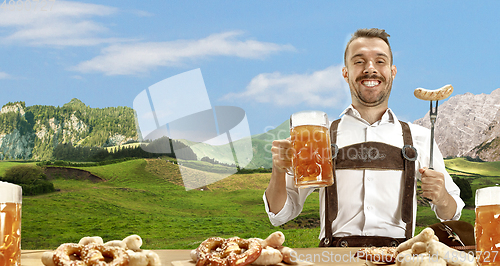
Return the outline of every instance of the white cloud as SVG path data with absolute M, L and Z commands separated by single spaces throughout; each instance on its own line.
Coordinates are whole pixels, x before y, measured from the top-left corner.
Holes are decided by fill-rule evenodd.
M 56 0 L 50 11 L 40 11 L 40 4 L 37 11 L 24 11 L 14 12 L 0 9 L 0 44 L 16 46 L 71 47 L 105 45 L 100 54 L 89 60 L 81 62 L 70 69 L 83 73 L 98 72 L 107 75 L 131 75 L 145 73 L 157 67 L 182 65 L 191 60 L 196 60 L 214 56 L 229 56 L 254 59 L 264 58 L 268 55 L 282 51 L 292 51 L 296 49 L 291 45 L 284 45 L 241 38 L 242 32 L 235 31 L 209 35 L 208 37 L 196 40 L 180 40 L 161 42 L 141 42 L 137 39 L 130 39 L 115 37 L 113 32 L 100 19 L 114 16 L 121 12 L 127 12 L 139 16 L 154 16 L 150 12 L 136 10 L 123 11 L 117 8 L 95 4 Z M 31 1 L 33 10 L 36 2 Z
M 0 72 L 0 80 L 3 79 L 7 79 L 11 78 L 11 75 L 8 74 L 4 72 Z
M 142 42 L 122 44 L 115 44 L 103 49 L 100 55 L 90 60 L 82 62 L 74 67 L 73 70 L 85 73 L 92 72 L 101 72 L 107 75 L 129 75 L 143 73 L 147 72 L 159 66 L 177 66 L 185 63 L 189 60 L 198 59 L 213 56 L 232 56 L 255 59 L 263 58 L 272 53 L 283 51 L 295 51 L 294 47 L 290 45 L 283 45 L 252 40 L 239 40 L 237 37 L 243 33 L 234 31 L 215 34 L 213 34 L 205 38 L 197 40 L 180 40 L 165 42 Z
M 310 107 L 318 107 L 343 108 L 347 107 L 350 102 L 350 94 L 348 86 L 341 74 L 342 66 L 330 66 L 325 69 L 316 71 L 312 73 L 300 74 L 292 74 L 286 75 L 279 72 L 260 74 L 253 78 L 247 86 L 245 91 L 238 93 L 230 93 L 223 96 L 222 100 L 237 100 L 254 101 L 262 103 L 268 103 L 279 106 L 291 106 L 302 105 Z
M 93 17 L 103 17 L 112 15 L 118 12 L 117 8 L 94 4 L 82 3 L 57 0 L 53 3 L 52 10 L 42 11 L 40 9 L 42 5 L 38 4 L 37 10 L 34 10 L 36 2 L 32 2 L 31 11 L 10 12 L 6 10 L 0 11 L 0 28 L 6 28 L 7 34 L 0 37 L 2 43 L 7 44 L 35 46 L 84 46 L 95 45 L 103 43 L 112 43 L 118 41 L 124 41 L 117 38 L 99 37 L 104 34 L 109 34 L 109 29 L 101 24 L 91 20 Z

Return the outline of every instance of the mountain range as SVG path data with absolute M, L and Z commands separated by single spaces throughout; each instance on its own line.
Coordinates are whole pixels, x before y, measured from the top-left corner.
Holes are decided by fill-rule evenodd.
M 52 159 L 52 153 L 57 145 L 70 143 L 75 146 L 86 147 L 101 147 L 126 144 L 132 142 L 137 142 L 139 138 L 135 124 L 134 112 L 132 108 L 126 107 L 90 108 L 77 99 L 73 99 L 61 107 L 35 105 L 27 107 L 23 102 L 9 103 L 3 106 L 0 112 L 0 160 L 12 159 L 25 160 L 47 160 Z M 444 157 L 461 157 L 468 156 L 486 161 L 495 161 L 500 160 L 500 88 L 488 94 L 482 94 L 476 95 L 469 93 L 453 96 L 439 105 L 437 120 L 435 124 L 435 139 Z M 273 140 L 282 139 L 289 137 L 289 123 L 287 119 L 280 125 L 264 133 L 251 136 L 253 155 L 251 162 L 245 167 L 249 169 L 260 168 L 270 168 L 272 165 L 270 148 Z M 191 146 L 197 157 L 219 158 L 219 162 L 231 164 L 234 160 L 233 154 L 227 153 L 227 146 L 194 145 L 181 139 L 187 146 Z M 412 123 L 430 128 L 429 111 L 423 118 L 417 119 Z M 244 144 L 245 140 L 233 141 L 233 148 Z
M 438 106 L 437 117 L 435 124 L 435 140 L 439 147 L 444 157 L 461 157 L 468 156 L 486 161 L 495 161 L 500 160 L 500 89 L 496 89 L 489 94 L 481 94 L 475 95 L 471 93 L 467 93 L 453 96 Z M 429 128 L 431 127 L 429 111 L 424 117 L 416 120 L 413 123 Z
M 48 160 L 53 158 L 53 151 L 60 144 L 69 144 L 82 147 L 98 147 L 118 145 L 138 140 L 135 124 L 134 112 L 131 108 L 123 107 L 91 108 L 77 99 L 73 99 L 61 107 L 35 105 L 26 107 L 24 102 L 7 103 L 0 111 L 0 160 L 10 160 L 14 159 L 21 160 Z

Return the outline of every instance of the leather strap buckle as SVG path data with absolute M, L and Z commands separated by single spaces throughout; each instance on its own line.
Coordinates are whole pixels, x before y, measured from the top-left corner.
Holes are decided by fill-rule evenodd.
M 334 143 L 335 144 L 331 144 L 332 152 L 332 160 L 336 158 L 338 154 L 339 150 L 338 146 Z
M 402 149 L 402 154 L 405 159 L 409 161 L 416 161 L 418 156 L 418 154 L 416 148 L 411 145 L 404 145 Z M 412 157 L 410 158 L 407 154 L 406 150 L 407 148 L 411 149 L 414 153 L 414 157 Z

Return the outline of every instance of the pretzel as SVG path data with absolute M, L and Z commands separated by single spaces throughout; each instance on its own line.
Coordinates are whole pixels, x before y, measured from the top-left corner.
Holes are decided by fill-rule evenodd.
M 434 101 L 443 100 L 450 96 L 452 94 L 453 90 L 453 89 L 452 85 L 447 85 L 435 90 L 429 90 L 422 88 L 418 88 L 414 90 L 414 94 L 418 99 L 430 101 Z
M 197 259 L 196 266 L 203 266 L 207 265 L 214 266 L 224 266 L 228 265 L 233 266 L 244 266 L 253 262 L 258 258 L 262 251 L 262 246 L 256 239 L 243 239 L 238 237 L 234 237 L 226 239 L 218 237 L 211 237 L 201 243 L 196 251 L 197 255 Z
M 127 266 L 129 261 L 129 257 L 125 250 L 119 247 L 110 246 L 106 246 L 102 244 L 89 244 L 84 247 L 82 251 L 83 262 L 87 265 L 104 266 Z M 107 263 L 105 261 L 105 256 L 111 258 L 111 262 Z
M 362 259 L 373 262 L 382 263 L 394 263 L 396 260 L 396 248 L 394 247 L 365 247 L 367 248 L 362 248 L 355 253 L 355 256 L 361 259 Z
M 83 260 L 80 259 L 83 249 L 83 245 L 76 244 L 72 243 L 67 243 L 59 246 L 55 251 L 53 255 L 53 261 L 56 266 L 84 266 L 86 265 Z M 76 257 L 71 257 L 69 256 L 76 255 Z
M 218 237 L 211 237 L 202 242 L 197 249 L 191 250 L 190 255 L 191 260 L 199 266 L 209 264 L 213 266 L 228 265 L 232 264 L 224 264 L 229 262 L 225 260 L 232 253 L 239 254 L 245 250 L 235 243 L 227 243 L 232 241 L 231 240 Z M 276 231 L 268 236 L 266 239 L 256 238 L 250 238 L 249 241 L 253 241 L 259 243 L 261 247 L 261 252 L 251 264 L 256 265 L 274 265 L 281 262 L 293 265 L 298 264 L 297 260 L 292 259 L 292 254 L 294 250 L 288 247 L 284 247 L 285 236 L 282 232 Z
M 103 244 L 102 238 L 97 236 L 93 237 L 83 237 L 77 244 L 73 243 L 66 243 L 61 245 L 54 251 L 48 251 L 43 253 L 41 259 L 44 266 L 88 266 L 92 265 L 107 266 L 117 266 L 124 265 L 121 256 L 128 256 L 126 263 L 130 266 L 161 266 L 161 262 L 159 256 L 155 252 L 148 250 L 141 250 L 142 240 L 139 235 L 131 235 L 121 240 L 115 240 L 109 241 Z M 110 264 L 105 262 L 111 261 Z M 108 257 L 105 260 L 104 256 Z

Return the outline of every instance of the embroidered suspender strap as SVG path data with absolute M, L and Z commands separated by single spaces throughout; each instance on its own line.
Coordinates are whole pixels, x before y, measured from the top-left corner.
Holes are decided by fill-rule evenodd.
M 337 134 L 337 130 L 340 119 L 337 119 L 331 123 L 330 130 L 330 136 L 332 148 L 332 161 L 333 175 L 334 183 L 330 186 L 325 188 L 325 238 L 321 241 L 320 246 L 330 246 L 332 243 L 332 230 L 331 226 L 332 222 L 336 219 L 338 212 L 337 182 L 335 173 L 336 169 L 336 163 L 338 152 L 338 147 L 336 144 Z
M 406 224 L 406 233 L 405 235 L 407 239 L 412 238 L 413 222 L 413 204 L 415 177 L 415 161 L 418 155 L 416 150 L 413 146 L 412 138 L 410 129 L 408 124 L 404 122 L 400 121 L 402 127 L 403 133 L 404 146 L 402 150 L 403 157 L 405 158 L 404 163 L 404 171 L 405 177 L 403 193 L 402 208 L 402 219 Z
M 414 182 L 415 162 L 417 155 L 416 149 L 412 146 L 412 141 L 411 132 L 407 123 L 401 121 L 404 144 L 403 150 L 393 146 L 378 142 L 367 142 L 350 145 L 339 150 L 336 144 L 338 126 L 340 119 L 331 122 L 330 130 L 330 134 L 332 146 L 332 152 L 334 184 L 325 189 L 325 238 L 320 242 L 320 246 L 331 246 L 333 243 L 331 224 L 336 219 L 338 211 L 338 206 L 337 183 L 335 169 L 384 169 L 399 170 L 403 171 L 404 177 L 404 187 L 402 195 L 402 219 L 406 224 L 406 231 L 405 236 L 408 240 L 412 235 Z

